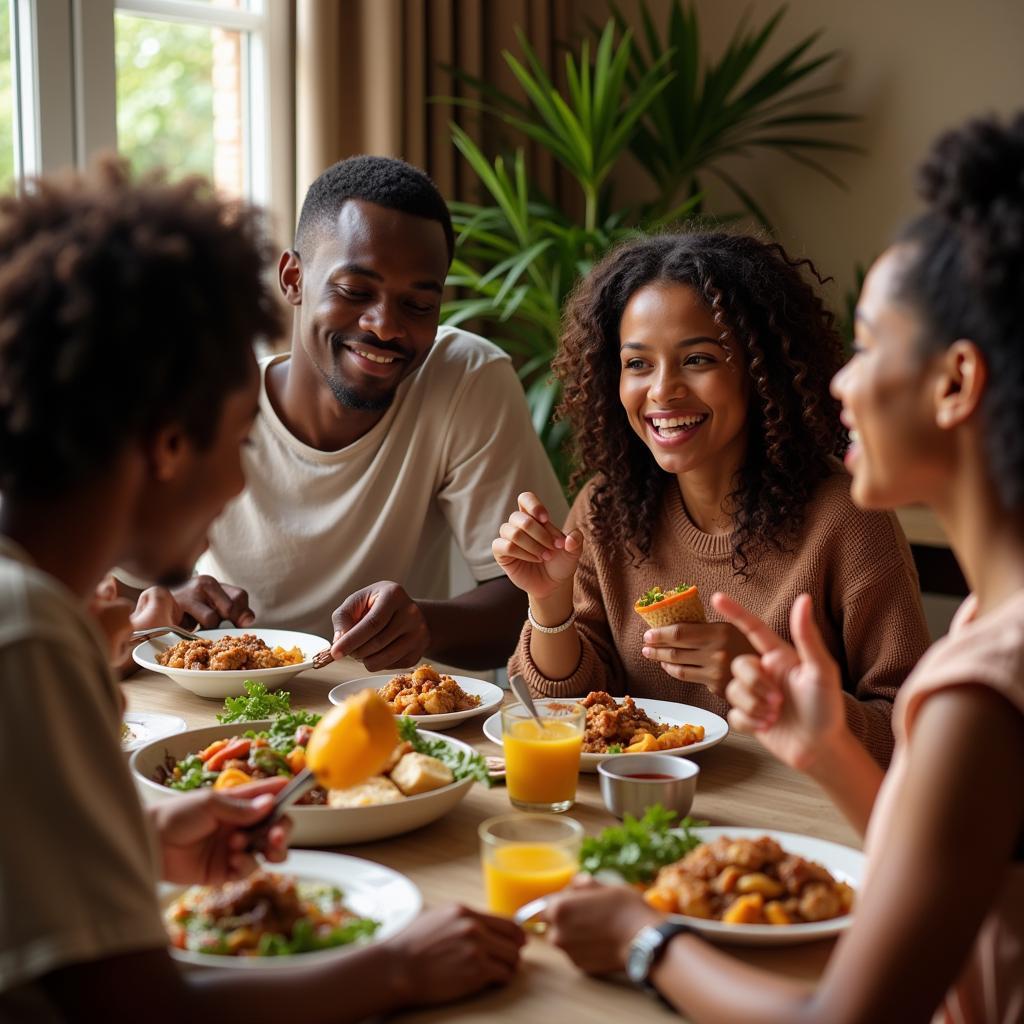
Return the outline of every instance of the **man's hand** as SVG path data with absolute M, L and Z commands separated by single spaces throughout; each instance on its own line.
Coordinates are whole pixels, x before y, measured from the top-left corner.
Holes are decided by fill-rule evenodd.
M 683 681 L 703 684 L 718 696 L 723 697 L 731 677 L 730 665 L 735 658 L 754 650 L 741 631 L 730 622 L 710 623 L 682 623 L 647 630 L 643 636 L 643 656 L 659 663 L 665 672 Z
M 258 867 L 258 862 L 245 850 L 251 838 L 244 827 L 256 824 L 268 814 L 273 802 L 272 795 L 285 786 L 288 780 L 278 777 L 222 791 L 207 789 L 162 801 L 148 810 L 160 840 L 162 859 L 162 877 L 171 883 L 208 885 L 245 877 Z M 284 861 L 291 824 L 287 818 L 283 818 L 270 829 L 261 851 L 268 861 Z
M 182 619 L 172 624 L 190 628 L 193 623 L 203 628 L 212 629 L 218 627 L 223 620 L 227 620 L 237 627 L 243 628 L 252 625 L 256 617 L 249 605 L 249 596 L 245 590 L 228 584 L 223 584 L 209 575 L 199 575 L 171 591 L 182 612 Z
M 423 657 L 430 643 L 430 631 L 422 611 L 402 587 L 393 581 L 382 581 L 360 590 L 348 597 L 331 615 L 335 631 L 331 651 L 335 660 L 349 655 L 361 661 L 369 671 L 397 669 L 414 665 Z
M 520 928 L 510 920 L 482 913 L 461 906 L 452 905 L 428 911 L 400 934 L 386 943 L 395 970 L 394 989 L 403 1005 L 434 1005 L 459 999 L 489 986 L 507 984 L 514 975 L 525 936 Z

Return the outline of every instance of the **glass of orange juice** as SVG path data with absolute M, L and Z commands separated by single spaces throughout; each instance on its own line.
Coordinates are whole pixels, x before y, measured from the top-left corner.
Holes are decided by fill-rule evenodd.
M 520 908 L 533 900 L 565 888 L 578 871 L 580 851 L 584 830 L 578 822 L 570 818 L 557 818 L 547 814 L 509 814 L 485 820 L 479 827 L 484 883 L 488 907 L 493 913 L 511 916 Z
M 572 806 L 575 798 L 586 715 L 585 707 L 577 703 L 549 699 L 534 701 L 540 720 L 539 724 L 522 703 L 508 704 L 501 709 L 501 718 L 507 789 L 511 803 L 518 808 L 530 811 L 564 812 Z

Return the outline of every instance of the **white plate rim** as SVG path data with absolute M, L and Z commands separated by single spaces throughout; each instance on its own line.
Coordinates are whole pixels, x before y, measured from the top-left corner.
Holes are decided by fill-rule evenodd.
M 709 842 L 723 835 L 754 839 L 766 836 L 775 840 L 787 852 L 821 864 L 840 881 L 847 882 L 859 892 L 864 880 L 866 858 L 863 852 L 843 844 L 813 836 L 770 829 L 726 826 L 704 826 L 693 830 L 703 842 Z M 848 914 L 820 922 L 787 925 L 731 924 L 671 913 L 668 919 L 691 927 L 709 940 L 735 944 L 779 946 L 822 940 L 836 936 L 848 928 L 852 922 L 852 915 Z
M 166 713 L 128 710 L 121 717 L 123 722 L 129 725 L 136 724 L 154 730 L 152 734 L 146 737 L 138 738 L 126 745 L 122 745 L 122 751 L 127 754 L 147 745 L 151 742 L 156 742 L 189 730 L 187 722 L 179 716 Z
M 348 901 L 353 897 L 356 903 L 364 903 L 363 897 L 371 890 L 369 884 L 353 893 L 353 880 L 350 871 L 369 879 L 375 876 L 381 880 L 372 889 L 394 889 L 393 900 L 401 898 L 407 901 L 390 919 L 382 921 L 381 926 L 371 938 L 342 947 L 285 957 L 229 957 L 182 950 L 168 946 L 172 957 L 179 962 L 206 968 L 247 970 L 286 969 L 309 966 L 334 960 L 352 951 L 384 940 L 401 932 L 419 915 L 423 905 L 422 894 L 413 881 L 393 868 L 368 859 L 324 851 L 292 849 L 283 863 L 264 863 L 261 868 L 275 873 L 296 875 L 306 880 L 321 881 L 336 885 L 344 891 L 346 904 L 363 916 L 368 916 L 373 911 L 363 911 Z M 161 883 L 159 889 L 161 914 L 169 902 L 189 887 Z
M 633 697 L 635 704 L 653 717 L 668 724 L 686 724 L 686 712 L 696 712 L 696 718 L 711 718 L 710 726 L 717 730 L 709 736 L 709 724 L 705 724 L 705 739 L 697 743 L 682 747 L 672 748 L 657 752 L 673 756 L 687 757 L 711 748 L 722 742 L 729 733 L 729 726 L 725 719 L 713 712 L 694 706 L 651 698 Z M 581 753 L 581 770 L 585 772 L 596 772 L 597 765 L 603 760 L 635 755 L 642 752 L 611 754 Z M 486 719 L 482 726 L 485 737 L 498 746 L 502 746 L 499 711 Z M 577 702 L 580 698 L 565 698 L 566 702 Z M 615 698 L 620 703 L 625 698 Z M 692 720 L 692 724 L 703 724 Z
M 486 713 L 501 704 L 504 699 L 505 691 L 495 684 L 475 677 L 445 673 L 449 675 L 467 692 L 478 692 L 481 697 L 481 704 L 476 708 L 439 715 L 404 715 L 420 725 L 438 728 L 453 725 Z M 332 704 L 338 704 L 343 697 L 362 690 L 371 688 L 378 689 L 400 673 L 378 673 L 347 680 L 334 686 L 328 693 L 328 698 Z
M 151 640 L 145 640 L 137 645 L 132 652 L 133 660 L 144 669 L 164 674 L 174 674 L 192 678 L 230 680 L 251 677 L 258 672 L 262 676 L 280 675 L 286 673 L 295 675 L 312 667 L 316 653 L 330 646 L 329 641 L 317 636 L 297 631 L 255 626 L 244 628 L 223 628 L 196 631 L 199 637 L 211 639 L 217 639 L 226 636 L 256 635 L 276 633 L 307 637 L 321 645 L 303 662 L 263 669 L 205 670 L 174 668 L 162 665 L 153 658 L 144 657 L 141 651 L 156 650 Z M 275 646 L 266 640 L 269 646 Z

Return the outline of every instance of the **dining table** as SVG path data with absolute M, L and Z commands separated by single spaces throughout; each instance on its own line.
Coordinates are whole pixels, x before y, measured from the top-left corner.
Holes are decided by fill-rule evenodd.
M 691 816 L 717 826 L 751 827 L 805 834 L 859 848 L 861 839 L 814 782 L 777 761 L 752 737 L 731 732 L 719 745 L 692 755 L 700 770 Z M 540 1024 L 565 1020 L 636 1022 L 670 1020 L 672 1016 L 658 1001 L 632 987 L 624 978 L 592 978 L 578 971 L 564 954 L 539 935 L 531 935 L 524 949 L 520 969 L 508 987 L 492 988 L 454 1004 L 400 1012 L 387 1019 L 418 1024 L 441 1021 Z M 454 902 L 486 910 L 479 856 L 478 825 L 487 818 L 512 811 L 504 785 L 474 785 L 454 810 L 432 824 L 395 838 L 331 849 L 383 864 L 406 875 L 420 889 L 426 908 Z M 223 703 L 196 696 L 163 675 L 141 671 L 122 682 L 129 712 L 162 712 L 183 718 L 189 729 L 214 725 Z M 730 946 L 728 950 L 741 960 L 793 978 L 813 980 L 821 975 L 835 940 L 768 947 Z M 296 676 L 286 684 L 292 707 L 322 712 L 330 708 L 328 693 L 334 683 L 367 674 L 360 664 L 343 662 Z M 575 806 L 568 812 L 591 836 L 618 822 L 604 807 L 596 774 L 580 774 Z M 447 732 L 487 756 L 500 755 L 502 750 L 483 735 L 481 714 Z

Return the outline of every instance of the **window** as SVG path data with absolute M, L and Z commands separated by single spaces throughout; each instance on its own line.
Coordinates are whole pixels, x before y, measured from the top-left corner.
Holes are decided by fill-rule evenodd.
M 244 196 L 272 209 L 279 232 L 287 235 L 293 220 L 294 187 L 289 4 L 278 0 L 0 0 L 0 139 L 0 188 L 24 171 L 49 170 L 72 163 L 83 167 L 96 152 L 116 148 L 140 170 L 163 165 L 174 175 L 200 172 L 228 194 Z M 19 165 L 19 110 L 31 137 Z M 24 50 L 33 65 L 28 71 L 10 56 Z M 27 42 L 24 47 L 10 41 L 15 34 Z M 18 97 L 17 82 L 29 83 Z

